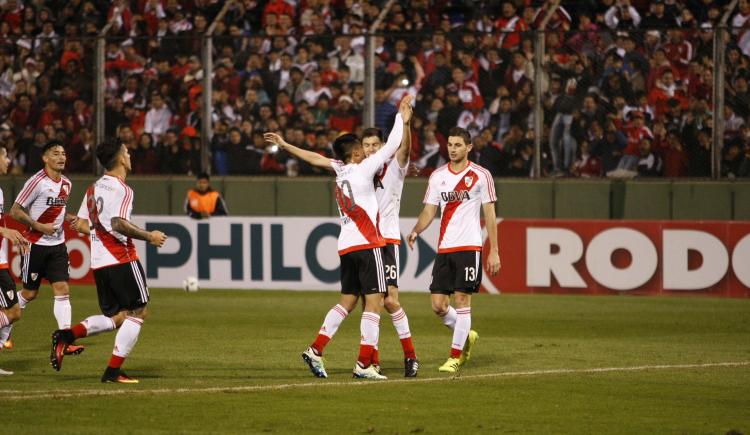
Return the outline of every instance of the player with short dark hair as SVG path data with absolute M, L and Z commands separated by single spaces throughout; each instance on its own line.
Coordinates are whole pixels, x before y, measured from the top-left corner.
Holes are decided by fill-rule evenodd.
M 379 228 L 387 244 L 383 249 L 383 255 L 388 291 L 384 301 L 384 307 L 390 315 L 395 329 L 399 336 L 404 354 L 404 373 L 406 377 L 413 377 L 417 376 L 419 365 L 413 343 L 407 316 L 398 299 L 398 286 L 400 271 L 400 264 L 399 251 L 401 235 L 399 221 L 400 203 L 404 180 L 408 171 L 409 155 L 411 148 L 411 135 L 410 128 L 406 128 L 403 135 L 402 144 L 394 158 L 384 164 L 375 176 L 374 183 L 380 214 Z M 368 128 L 363 131 L 362 144 L 366 157 L 380 150 L 383 145 L 383 132 L 378 128 Z M 375 359 L 374 364 L 379 367 L 379 351 L 377 345 L 374 353 Z
M 6 342 L 8 341 L 13 323 L 18 321 L 21 316 L 21 309 L 17 302 L 18 300 L 15 282 L 10 274 L 8 260 L 8 241 L 19 247 L 23 254 L 28 250 L 28 241 L 18 231 L 6 227 L 3 224 L 0 228 L 0 351 L 4 348 Z M 0 175 L 6 175 L 10 161 L 9 161 L 6 149 L 0 146 Z M 3 210 L 4 196 L 1 188 L 0 190 L 0 221 L 4 221 Z M 0 369 L 0 375 L 13 375 L 12 371 Z
M 300 149 L 284 141 L 279 135 L 272 133 L 264 135 L 265 139 L 282 147 L 295 157 L 302 159 L 315 166 L 334 170 L 336 174 L 336 198 L 340 214 L 341 230 L 338 240 L 338 250 L 341 262 L 341 301 L 329 311 L 315 341 L 301 356 L 316 377 L 327 377 L 322 358 L 323 350 L 343 320 L 356 306 L 358 299 L 362 296 L 365 300 L 365 307 L 360 324 L 361 338 L 359 355 L 353 373 L 354 377 L 370 379 L 387 379 L 372 365 L 372 358 L 379 334 L 380 311 L 387 289 L 382 251 L 385 241 L 378 227 L 378 215 L 379 209 L 373 182 L 375 176 L 402 145 L 402 134 L 411 118 L 411 97 L 406 97 L 402 103 L 391 134 L 385 146 L 367 158 L 359 140 L 354 134 L 345 134 L 335 140 L 333 147 L 337 159 L 330 159 L 313 152 Z
M 42 156 L 44 168 L 28 179 L 11 208 L 11 216 L 17 221 L 27 226 L 24 236 L 31 244 L 30 250 L 21 257 L 21 275 L 23 290 L 18 293 L 18 303 L 22 309 L 37 296 L 43 278 L 51 283 L 54 296 L 53 312 L 59 328 L 70 328 L 72 313 L 70 301 L 69 276 L 69 260 L 63 225 L 64 220 L 74 223 L 77 219 L 75 215 L 67 213 L 66 208 L 72 185 L 69 179 L 62 174 L 66 161 L 66 153 L 63 143 L 57 139 L 44 144 Z M 72 346 L 65 350 L 72 354 L 79 354 L 84 348 L 80 346 Z
M 134 195 L 133 191 L 124 181 L 132 169 L 130 156 L 126 145 L 118 143 L 103 143 L 97 147 L 96 154 L 99 161 L 106 170 L 102 176 L 88 188 L 78 213 L 79 218 L 75 226 L 77 231 L 91 235 L 91 266 L 96 284 L 99 306 L 103 315 L 93 315 L 69 329 L 57 329 L 52 335 L 50 362 L 55 370 L 60 370 L 65 350 L 76 340 L 119 328 L 113 352 L 101 381 L 107 383 L 138 383 L 121 370 L 122 364 L 138 340 L 141 327 L 147 315 L 147 304 L 150 297 L 143 268 L 140 262 L 132 239 L 143 240 L 160 248 L 168 237 L 160 231 L 146 231 L 130 222 Z
M 467 159 L 472 147 L 470 134 L 464 128 L 454 127 L 449 132 L 447 148 L 450 162 L 434 171 L 430 176 L 424 200 L 425 205 L 414 228 L 407 238 L 411 249 L 416 239 L 434 220 L 439 205 L 441 209 L 441 217 L 438 250 L 432 273 L 432 282 L 430 286 L 432 309 L 453 332 L 453 337 L 450 356 L 438 371 L 455 373 L 471 357 L 471 349 L 478 337 L 476 331 L 471 330 L 471 295 L 479 290 L 482 278 L 482 231 L 480 221 L 480 208 L 483 212 L 490 245 L 487 269 L 493 276 L 499 271 L 500 265 L 497 241 L 497 230 L 495 208 L 496 197 L 493 178 L 487 170 Z M 455 310 L 450 304 L 450 294 L 454 294 Z

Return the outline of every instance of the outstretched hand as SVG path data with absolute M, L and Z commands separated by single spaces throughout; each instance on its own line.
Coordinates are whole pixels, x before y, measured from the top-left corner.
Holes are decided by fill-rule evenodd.
M 409 124 L 411 120 L 413 111 L 411 103 L 413 99 L 412 95 L 406 94 L 403 98 L 400 104 L 399 109 L 399 113 L 401 114 L 402 118 L 404 124 Z
M 263 136 L 264 140 L 273 144 L 277 145 L 281 147 L 288 145 L 280 135 L 275 133 L 265 133 Z

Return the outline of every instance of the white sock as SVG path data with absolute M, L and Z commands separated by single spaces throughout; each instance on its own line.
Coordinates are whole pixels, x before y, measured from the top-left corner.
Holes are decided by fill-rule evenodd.
M 13 325 L 10 325 L 0 328 L 0 350 L 4 349 L 5 343 L 8 339 L 10 335 L 11 327 Z
M 112 319 L 106 316 L 102 315 L 95 315 L 87 318 L 81 322 L 86 329 L 86 336 L 89 337 L 100 334 L 100 333 L 110 331 L 116 329 L 116 325 Z
M 21 309 L 25 309 L 26 305 L 30 302 L 28 300 L 23 297 L 21 292 L 17 292 L 18 302 L 18 304 Z
M 370 312 L 363 312 L 360 325 L 361 333 L 361 344 L 375 347 L 377 344 L 379 336 L 379 327 L 380 315 Z
M 402 307 L 396 312 L 390 315 L 394 326 L 398 334 L 400 339 L 411 337 L 411 335 L 407 316 Z
M 447 312 L 442 318 L 444 325 L 453 330 L 455 327 L 457 319 L 457 313 L 455 309 L 451 306 L 449 306 Z
M 123 358 L 127 357 L 137 342 L 139 334 L 143 321 L 142 319 L 128 316 L 121 326 L 116 336 L 113 354 Z
M 5 343 L 10 335 L 11 327 L 9 320 L 4 312 L 0 312 L 0 349 L 4 348 Z
M 6 338 L 2 340 L 2 346 L 10 337 L 11 333 L 14 326 L 14 324 L 11 324 L 7 326 L 0 330 L 0 337 L 4 336 Z M 7 335 L 1 335 L 5 333 L 7 333 Z
M 348 311 L 341 305 L 337 304 L 328 312 L 324 320 L 324 322 L 318 333 L 326 336 L 330 338 L 334 336 L 342 322 L 348 315 Z
M 69 329 L 71 325 L 72 311 L 71 305 L 69 299 L 69 295 L 65 295 L 61 296 L 54 296 L 54 306 L 53 311 L 58 324 L 58 329 Z
M 466 341 L 471 327 L 471 307 L 466 307 L 455 310 L 457 314 L 457 319 L 455 325 L 453 336 L 452 349 L 463 350 Z

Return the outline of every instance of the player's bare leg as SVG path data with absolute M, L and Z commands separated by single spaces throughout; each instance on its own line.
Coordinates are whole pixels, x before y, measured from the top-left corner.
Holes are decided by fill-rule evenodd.
M 21 310 L 25 309 L 26 305 L 38 295 L 38 291 L 32 290 L 23 289 L 17 292 L 18 302 L 16 305 Z M 10 337 L 13 326 L 12 324 L 8 327 L 7 334 L 7 338 L 2 341 L 3 348 L 8 349 L 12 349 L 14 345 Z
M 324 348 L 335 334 L 341 324 L 352 310 L 356 307 L 359 296 L 351 294 L 342 294 L 339 303 L 330 309 L 326 315 L 322 325 L 316 338 L 309 348 L 302 353 L 302 358 L 316 377 L 326 378 L 327 374 L 322 357 Z
M 392 286 L 388 286 L 388 294 L 385 298 L 384 302 L 384 306 L 386 310 L 391 316 L 392 321 L 400 340 L 404 354 L 404 363 L 405 377 L 416 377 L 419 365 L 415 352 L 408 321 L 408 318 L 399 301 L 398 287 Z
M 363 313 L 360 325 L 361 337 L 359 355 L 354 369 L 353 376 L 359 378 L 382 380 L 387 378 L 379 374 L 372 365 L 372 359 L 374 348 L 378 341 L 379 335 L 379 326 L 380 316 L 384 303 L 384 293 L 374 293 L 365 295 L 365 309 Z
M 0 309 L 0 350 L 4 349 L 4 344 L 8 339 L 11 330 L 12 324 L 20 319 L 21 315 L 21 310 L 17 303 L 13 307 L 6 309 Z M 0 369 L 0 375 L 13 375 L 12 371 Z

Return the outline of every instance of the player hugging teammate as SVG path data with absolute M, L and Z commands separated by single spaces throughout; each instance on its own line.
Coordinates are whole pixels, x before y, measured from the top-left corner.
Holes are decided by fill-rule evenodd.
M 265 134 L 265 139 L 287 150 L 290 154 L 311 164 L 336 172 L 336 198 L 341 218 L 341 232 L 339 236 L 342 287 L 340 301 L 327 314 L 315 340 L 301 356 L 316 377 L 327 377 L 322 352 L 343 321 L 355 307 L 360 296 L 366 301 L 360 327 L 361 331 L 360 354 L 353 372 L 354 377 L 373 379 L 387 379 L 380 371 L 378 351 L 380 306 L 384 304 L 400 337 L 404 353 L 405 377 L 415 377 L 419 368 L 406 315 L 398 301 L 398 247 L 400 240 L 398 218 L 403 181 L 406 174 L 410 144 L 411 97 L 406 96 L 401 103 L 395 124 L 386 144 L 382 146 L 382 136 L 377 129 L 366 129 L 361 142 L 352 134 L 341 135 L 334 143 L 335 160 L 293 146 L 274 133 Z M 451 162 L 436 171 L 430 179 L 424 209 L 408 240 L 411 248 L 419 233 L 426 229 L 434 218 L 439 204 L 442 213 L 439 248 L 433 271 L 433 281 L 430 287 L 433 310 L 453 332 L 450 358 L 439 370 L 445 372 L 455 372 L 471 357 L 471 348 L 479 336 L 471 328 L 471 294 L 478 291 L 482 275 L 481 250 L 483 240 L 478 210 L 483 209 L 491 247 L 487 265 L 489 272 L 494 275 L 500 268 L 496 231 L 494 183 L 489 171 L 467 160 L 472 140 L 466 130 L 454 127 L 451 131 L 448 146 Z M 456 309 L 450 305 L 450 294 L 454 295 Z

